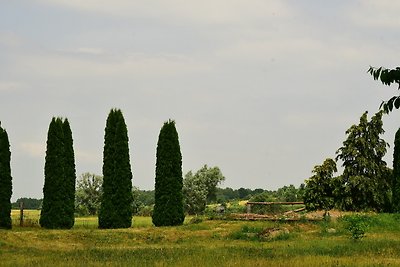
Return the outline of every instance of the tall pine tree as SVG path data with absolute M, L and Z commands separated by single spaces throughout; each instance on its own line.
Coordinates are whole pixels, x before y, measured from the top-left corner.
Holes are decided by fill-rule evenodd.
M 168 226 L 181 225 L 183 222 L 185 217 L 184 212 L 182 186 L 183 185 L 182 170 L 182 157 L 180 149 L 179 140 L 174 121 L 170 120 L 165 122 L 160 132 L 157 146 L 156 159 L 155 195 L 155 204 L 152 219 L 154 226 Z
M 392 203 L 393 211 L 396 212 L 400 212 L 400 128 L 399 128 L 395 135 L 394 145 L 393 164 L 393 172 L 392 197 Z
M 108 116 L 106 124 L 104 141 L 103 164 L 103 192 L 99 214 L 99 228 L 127 228 L 131 226 L 132 222 L 132 207 L 133 203 L 132 188 L 132 175 L 129 154 L 128 136 L 127 127 L 121 110 L 117 109 L 112 109 Z
M 69 229 L 74 225 L 74 203 L 73 203 L 75 192 L 75 180 L 75 164 L 73 148 L 72 134 L 68 121 L 53 117 L 49 127 L 47 141 L 47 146 L 45 162 L 45 181 L 43 189 L 43 201 L 40 220 L 40 225 L 45 228 L 56 229 L 54 228 Z
M 11 203 L 10 201 L 12 193 L 12 184 L 11 169 L 10 165 L 11 155 L 9 142 L 8 135 L 5 129 L 1 128 L 1 122 L 0 125 L 0 228 L 11 229 L 12 225 L 11 220 Z

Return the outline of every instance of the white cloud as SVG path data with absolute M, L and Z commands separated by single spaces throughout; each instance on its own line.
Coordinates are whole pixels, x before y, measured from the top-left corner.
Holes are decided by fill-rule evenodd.
M 45 157 L 46 145 L 42 143 L 30 142 L 19 143 L 18 148 L 19 150 L 27 154 L 31 157 L 38 158 L 43 158 Z
M 97 162 L 100 166 L 102 164 L 102 160 L 101 155 L 98 155 L 98 153 L 94 153 L 78 149 L 75 149 L 75 152 L 76 162 L 85 163 L 92 163 L 96 164 Z
M 0 92 L 3 91 L 13 91 L 18 90 L 24 87 L 26 87 L 26 85 L 20 82 L 10 81 L 0 81 Z
M 105 52 L 104 50 L 100 48 L 90 47 L 78 47 L 80 48 L 72 49 L 59 49 L 58 51 L 63 53 L 70 54 L 77 54 L 97 56 L 105 54 Z
M 194 72 L 202 71 L 206 71 L 211 68 L 208 64 L 199 62 L 194 59 L 178 55 L 156 55 L 134 54 L 129 54 L 121 56 L 105 55 L 87 58 L 66 53 L 31 54 L 22 56 L 19 60 L 26 70 L 30 74 L 56 78 L 75 77 L 77 78 L 82 77 L 86 78 L 91 77 L 126 77 L 133 76 L 137 77 L 144 76 L 148 77 L 159 76 L 167 76 L 182 75 Z
M 400 8 L 400 2 L 391 0 L 359 0 L 357 4 L 358 5 L 354 5 L 354 9 L 348 12 L 351 19 L 357 24 L 366 28 L 373 29 L 381 28 L 386 30 L 390 29 L 393 30 L 397 30 L 400 26 L 399 12 Z
M 156 1 L 136 1 L 124 0 L 108 1 L 88 0 L 84 1 L 76 0 L 37 0 L 48 4 L 59 5 L 85 11 L 98 13 L 115 16 L 129 16 L 150 17 L 157 18 L 166 17 L 174 19 L 183 19 L 195 22 L 208 23 L 231 23 L 248 19 L 264 18 L 267 16 L 286 16 L 290 14 L 289 8 L 281 1 L 276 0 L 272 1 L 254 0 L 250 1 L 240 0 L 220 0 L 188 1 L 178 0 L 164 1 L 160 0 Z
M 21 38 L 15 34 L 11 32 L 0 32 L 0 45 L 4 45 L 10 47 L 15 47 L 20 46 L 23 42 Z

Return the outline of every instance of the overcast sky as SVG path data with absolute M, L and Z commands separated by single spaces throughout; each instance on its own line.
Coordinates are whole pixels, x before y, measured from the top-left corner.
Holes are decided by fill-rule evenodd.
M 367 109 L 371 115 L 378 110 L 380 102 L 398 92 L 395 87 L 384 87 L 365 72 L 371 66 L 397 67 L 399 63 L 400 45 L 400 2 L 387 0 L 338 1 L 208 0 L 199 1 L 65 0 L 0 0 L 0 121 L 9 134 L 12 156 L 13 200 L 22 197 L 42 197 L 47 129 L 53 116 L 68 117 L 72 128 L 78 176 L 84 172 L 101 173 L 105 121 L 111 108 L 120 108 L 123 112 L 128 128 L 132 169 L 134 174 L 133 185 L 143 189 L 154 189 L 155 152 L 159 131 L 165 120 L 175 119 L 183 157 L 183 172 L 199 169 L 204 164 L 220 167 L 227 179 L 221 187 L 274 189 L 291 184 L 298 186 L 311 175 L 312 168 L 328 157 L 333 157 L 345 138 L 345 132 Z M 400 125 L 400 110 L 384 117 L 385 140 L 391 144 Z M 391 168 L 393 144 L 385 157 Z

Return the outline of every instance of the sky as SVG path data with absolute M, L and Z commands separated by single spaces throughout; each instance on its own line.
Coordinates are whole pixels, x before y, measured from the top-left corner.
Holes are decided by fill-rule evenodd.
M 41 198 L 44 180 L 44 162 L 48 127 L 53 115 L 69 119 L 73 133 L 77 175 L 87 172 L 101 174 L 105 121 L 112 107 L 122 109 L 127 125 L 134 186 L 148 190 L 154 188 L 155 156 L 158 135 L 163 123 L 169 119 L 175 119 L 183 158 L 183 173 L 200 169 L 203 165 L 218 166 L 226 178 L 221 187 L 275 189 L 291 184 L 298 186 L 311 176 L 312 168 L 333 156 L 346 137 L 345 132 L 350 126 L 357 123 L 362 113 L 368 110 L 370 116 L 377 112 L 381 101 L 397 93 L 397 88 L 385 86 L 374 80 L 367 72 L 369 66 L 398 67 L 400 50 L 399 19 L 400 2 L 387 0 L 340 0 L 330 1 L 308 0 L 205 0 L 201 1 L 61 0 L 0 0 L 0 122 L 9 134 L 12 156 L 13 200 L 22 197 Z M 385 140 L 392 145 L 396 131 L 400 126 L 400 110 L 384 116 Z M 392 166 L 393 144 L 385 156 L 388 166 Z

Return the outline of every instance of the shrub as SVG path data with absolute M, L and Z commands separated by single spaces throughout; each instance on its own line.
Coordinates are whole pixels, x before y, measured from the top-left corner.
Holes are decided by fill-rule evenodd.
M 353 215 L 347 215 L 342 218 L 345 224 L 345 229 L 349 232 L 350 236 L 351 239 L 356 241 L 361 239 L 365 237 L 365 234 L 369 226 L 370 217 L 360 214 L 355 214 Z

